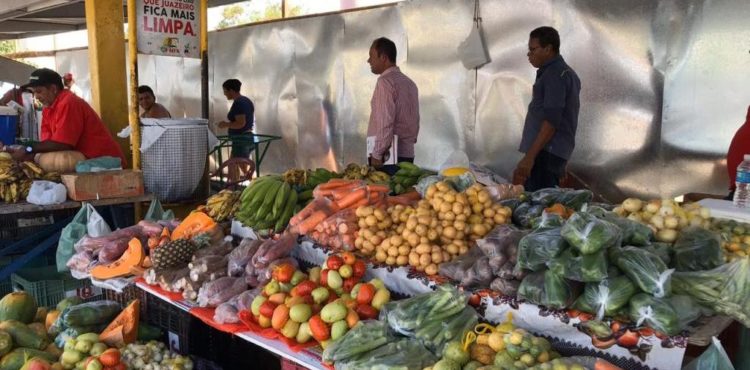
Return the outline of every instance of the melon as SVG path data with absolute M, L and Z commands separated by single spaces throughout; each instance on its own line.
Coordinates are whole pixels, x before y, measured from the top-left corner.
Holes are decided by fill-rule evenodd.
M 121 347 L 127 344 L 133 343 L 137 340 L 138 332 L 140 308 L 140 303 L 138 298 L 129 304 L 102 332 L 99 337 L 100 341 L 112 347 Z
M 34 297 L 25 292 L 14 292 L 6 295 L 0 301 L 0 321 L 12 320 L 16 320 L 26 324 L 33 322 L 36 315 L 38 307 Z

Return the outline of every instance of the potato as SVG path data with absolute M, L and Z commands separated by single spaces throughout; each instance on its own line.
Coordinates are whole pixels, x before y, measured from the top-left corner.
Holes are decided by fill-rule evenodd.
M 408 222 L 407 221 L 410 216 L 410 214 L 408 214 L 405 212 L 400 215 L 399 220 L 402 223 Z
M 452 205 L 452 207 L 451 211 L 456 215 L 462 214 L 464 209 L 464 205 L 458 202 L 454 202 Z
M 481 236 L 485 235 L 487 232 L 485 229 L 485 225 L 483 224 L 473 224 L 470 232 L 476 235 Z
M 400 266 L 404 266 L 408 264 L 409 260 L 408 256 L 404 255 L 401 255 L 396 258 L 396 264 Z
M 385 262 L 386 264 L 391 265 L 395 265 L 396 263 L 396 257 L 390 256 L 388 256 Z
M 439 225 L 434 228 L 438 235 L 438 237 L 443 234 L 442 233 L 444 228 L 442 225 Z M 437 239 L 436 237 L 435 239 Z
M 444 220 L 453 221 L 456 219 L 456 215 L 452 211 L 448 211 L 443 214 L 443 218 Z
M 449 186 L 446 182 L 442 181 L 440 181 L 435 184 L 439 192 L 446 192 L 452 190 L 451 186 Z
M 431 221 L 429 225 L 430 228 L 434 228 L 438 226 L 439 224 L 439 220 L 435 217 L 431 217 Z
M 419 262 L 420 266 L 426 267 L 427 266 L 431 263 L 431 254 L 427 253 L 423 254 L 420 254 L 419 258 Z
M 459 249 L 459 255 L 462 255 L 468 252 L 469 248 L 466 246 L 460 246 Z
M 445 203 L 443 199 L 441 198 L 434 198 L 431 202 L 430 204 L 433 209 L 438 210 L 439 210 L 444 203 Z
M 424 224 L 419 224 L 414 230 L 418 236 L 427 236 L 428 226 Z
M 458 221 L 458 220 L 454 222 L 453 227 L 454 227 L 456 231 L 464 231 L 466 228 L 466 223 L 462 221 Z
M 390 228 L 393 224 L 393 222 L 389 219 L 387 218 L 384 220 L 377 224 L 381 230 Z
M 400 234 L 404 232 L 405 229 L 406 231 L 406 226 L 404 224 L 401 224 L 396 228 L 396 232 Z
M 490 195 L 487 191 L 483 189 L 477 193 L 477 197 L 480 203 L 486 203 L 487 201 L 491 201 L 491 199 Z
M 383 239 L 378 235 L 373 235 L 373 236 L 368 239 L 368 240 L 373 246 L 375 245 L 379 245 L 382 243 Z
M 364 241 L 362 244 L 362 248 L 365 249 L 373 249 L 375 248 L 375 244 L 369 241 Z
M 507 222 L 507 218 L 501 213 L 496 213 L 493 218 L 493 221 L 497 224 L 506 224 Z
M 368 227 L 372 227 L 376 225 L 377 225 L 378 221 L 376 217 L 374 215 L 370 215 L 365 218 L 365 222 Z
M 387 236 L 386 232 L 384 231 L 380 230 L 376 232 L 375 235 L 379 236 L 381 239 L 385 239 Z
M 433 241 L 437 240 L 439 236 L 438 232 L 434 229 L 429 229 L 427 233 L 427 238 L 429 241 Z
M 461 240 L 465 239 L 466 235 L 464 231 L 457 231 L 456 236 L 454 239 L 455 240 Z
M 427 237 L 423 236 L 421 237 L 420 238 L 420 244 L 429 244 L 430 240 Z
M 447 220 L 442 220 L 440 223 L 440 225 L 444 228 L 449 226 L 452 225 L 452 222 Z
M 387 255 L 391 257 L 395 257 L 399 255 L 399 250 L 397 246 L 391 246 L 387 251 Z
M 472 210 L 474 214 L 481 215 L 484 209 L 484 206 L 480 203 L 476 203 L 472 205 Z
M 485 208 L 483 211 L 483 216 L 486 218 L 492 218 L 494 217 L 496 213 L 494 209 L 492 208 Z
M 456 192 L 454 191 L 448 191 L 450 192 L 446 192 L 443 196 L 443 200 L 448 203 L 451 203 L 455 202 L 456 198 Z
M 429 216 L 418 216 L 418 223 L 420 224 L 429 226 L 432 220 L 433 219 Z
M 455 227 L 451 226 L 448 226 L 443 229 L 443 236 L 450 239 L 455 239 L 457 231 Z
M 385 220 L 386 216 L 385 212 L 382 210 L 378 208 L 376 209 L 374 209 L 373 214 L 379 222 Z
M 425 270 L 425 266 L 419 265 L 414 267 L 416 268 L 415 269 L 420 272 L 423 272 Z
M 408 255 L 411 250 L 411 248 L 407 245 L 400 245 L 402 246 L 398 247 L 398 255 L 404 256 L 408 256 Z
M 360 235 L 364 237 L 364 239 L 368 240 L 374 236 L 375 234 L 371 229 L 367 228 L 361 228 L 360 231 Z
M 378 250 L 375 255 L 375 259 L 379 262 L 385 262 L 388 257 L 386 253 L 381 250 Z
M 369 206 L 364 206 L 366 207 L 362 207 L 358 208 L 357 212 L 359 213 L 358 216 L 362 217 L 366 217 L 373 214 L 374 212 L 374 208 Z
M 418 234 L 416 233 L 410 233 L 406 239 L 408 244 L 412 247 L 416 247 L 420 242 L 420 238 Z
M 406 228 L 409 230 L 413 231 L 419 223 L 418 224 L 418 220 L 417 216 L 411 216 L 406 222 Z
M 425 267 L 425 273 L 429 275 L 436 275 L 438 272 L 438 266 L 435 264 L 429 264 L 429 265 Z
M 431 248 L 430 245 L 426 244 L 420 244 L 415 248 L 415 252 L 419 254 L 419 255 L 426 254 L 431 252 Z
M 451 261 L 452 257 L 447 251 L 443 251 L 442 254 L 442 260 L 443 262 L 447 262 Z
M 439 252 L 435 252 L 431 253 L 431 259 L 432 263 L 439 264 L 443 262 L 442 253 L 438 251 Z
M 410 266 L 418 266 L 420 263 L 420 258 L 419 260 L 420 255 L 417 252 L 413 251 L 409 254 L 408 258 Z
M 465 193 L 459 193 L 456 195 L 456 199 L 455 202 L 457 202 L 465 206 L 469 204 L 468 197 Z
M 473 196 L 475 197 L 477 196 L 477 192 L 476 188 L 472 187 L 469 188 L 465 190 L 465 194 L 470 198 Z
M 428 188 L 425 194 L 426 198 L 432 198 L 436 192 L 437 190 L 437 189 L 434 185 L 429 187 Z
M 439 210 L 440 213 L 445 213 L 451 211 L 452 209 L 452 203 L 450 202 L 444 202 L 440 205 Z
M 459 246 L 455 244 L 452 243 L 447 245 L 446 244 L 445 248 L 449 253 L 454 255 L 458 254 L 459 250 Z
M 390 237 L 390 239 L 391 245 L 397 247 L 403 244 L 404 240 L 402 236 L 398 235 L 394 235 Z
M 483 223 L 483 218 L 479 215 L 470 215 L 468 219 L 469 224 L 478 224 Z

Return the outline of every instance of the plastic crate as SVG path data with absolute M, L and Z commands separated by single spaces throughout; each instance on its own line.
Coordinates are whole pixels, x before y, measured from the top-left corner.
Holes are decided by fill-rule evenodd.
M 72 209 L 67 209 L 47 211 L 27 212 L 16 214 L 0 215 L 0 245 L 5 245 L 22 239 L 28 236 L 43 230 L 49 226 L 64 220 L 76 214 L 80 210 L 77 208 Z
M 11 275 L 11 280 L 14 290 L 22 290 L 32 295 L 36 300 L 39 306 L 53 306 L 66 297 L 75 295 L 87 300 L 91 300 L 97 297 L 99 289 L 91 286 L 90 280 L 78 280 L 74 278 L 67 272 L 63 273 L 57 272 L 56 266 L 46 266 L 48 267 L 22 269 Z
M 125 307 L 132 301 L 136 299 L 140 300 L 140 317 L 145 317 L 148 312 L 146 308 L 147 302 L 147 293 L 133 284 L 132 284 L 124 288 L 122 293 L 119 293 L 113 290 L 106 289 L 102 289 L 103 293 L 104 299 L 117 302 L 121 304 L 121 306 Z
M 217 364 L 211 361 L 204 359 L 200 357 L 190 355 L 193 362 L 193 370 L 223 370 L 223 368 Z
M 157 297 L 147 296 L 146 313 L 145 317 L 147 324 L 152 325 L 161 329 L 165 332 L 165 341 L 170 349 L 175 352 L 185 355 L 190 353 L 189 341 L 194 323 L 197 319 L 193 318 L 189 313 Z

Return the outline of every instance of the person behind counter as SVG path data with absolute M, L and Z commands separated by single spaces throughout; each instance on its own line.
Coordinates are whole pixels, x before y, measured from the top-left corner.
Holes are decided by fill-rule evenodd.
M 565 61 L 559 52 L 560 40 L 558 32 L 553 27 L 539 27 L 530 33 L 527 56 L 529 61 L 537 70 L 531 101 L 528 108 L 519 149 L 525 155 L 517 165 L 513 175 L 513 184 L 523 184 L 528 191 L 557 186 L 564 175 L 567 163 L 574 149 L 580 103 L 579 98 L 581 83 L 576 73 Z
M 28 84 L 21 88 L 31 88 L 36 99 L 43 104 L 41 134 L 41 142 L 28 146 L 3 146 L 3 151 L 9 152 L 17 160 L 33 160 L 35 153 L 42 153 L 72 150 L 80 152 L 88 159 L 106 156 L 120 157 L 124 168 L 126 161 L 120 147 L 112 137 L 99 116 L 86 102 L 64 87 L 62 78 L 57 72 L 43 67 L 32 72 Z
M 222 121 L 218 123 L 218 128 L 228 128 L 228 133 L 230 137 L 238 138 L 244 136 L 248 137 L 245 141 L 238 140 L 232 142 L 231 157 L 235 158 L 237 157 L 248 158 L 252 149 L 252 145 L 248 142 L 251 138 L 252 131 L 255 123 L 254 114 L 254 104 L 250 99 L 240 93 L 242 83 L 236 79 L 228 79 L 222 85 L 224 96 L 233 102 L 227 116 L 227 121 Z
M 138 104 L 143 110 L 140 116 L 142 118 L 171 118 L 171 115 L 167 109 L 162 105 L 155 102 L 155 95 L 152 89 L 146 85 L 138 86 L 137 93 L 138 91 Z
M 388 159 L 388 154 L 395 135 L 397 138 L 397 162 L 413 162 L 415 157 L 414 146 L 417 141 L 420 125 L 418 88 L 412 80 L 401 72 L 400 68 L 396 65 L 397 51 L 395 44 L 389 39 L 383 37 L 374 40 L 369 51 L 369 57 L 367 61 L 373 74 L 379 75 L 371 101 L 371 113 L 367 132 L 368 140 L 374 139 L 374 146 L 369 156 L 369 164 L 376 168 L 381 168 L 392 175 L 397 170 L 397 166 L 382 166 Z

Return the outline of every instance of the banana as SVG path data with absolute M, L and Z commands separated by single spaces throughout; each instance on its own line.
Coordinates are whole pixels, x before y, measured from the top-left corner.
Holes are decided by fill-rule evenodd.
M 284 182 L 281 187 L 276 196 L 274 201 L 273 206 L 271 213 L 271 220 L 276 220 L 281 213 L 283 212 L 283 208 L 286 201 L 289 195 L 292 191 L 291 187 L 288 183 Z
M 274 204 L 276 193 L 281 189 L 283 182 L 277 181 L 278 182 L 273 182 L 271 186 L 265 194 L 261 204 L 257 209 L 255 216 L 256 220 L 264 220 L 267 214 L 271 211 Z

